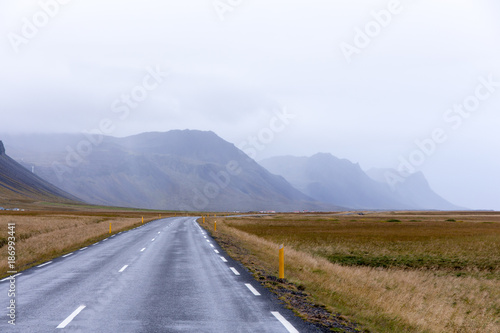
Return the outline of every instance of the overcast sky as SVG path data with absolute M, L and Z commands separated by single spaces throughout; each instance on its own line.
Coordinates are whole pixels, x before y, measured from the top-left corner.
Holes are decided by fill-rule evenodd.
M 0 133 L 63 132 L 82 132 L 98 128 L 102 120 L 109 119 L 114 126 L 109 135 L 123 136 L 144 132 L 187 128 L 210 130 L 247 151 L 254 147 L 256 160 L 278 155 L 308 156 L 322 151 L 359 163 L 364 170 L 374 167 L 398 168 L 403 160 L 425 174 L 434 190 L 455 204 L 476 209 L 500 209 L 500 3 L 496 0 L 404 0 L 400 1 L 356 0 L 319 1 L 243 0 L 119 0 L 52 0 L 30 1 L 0 0 Z

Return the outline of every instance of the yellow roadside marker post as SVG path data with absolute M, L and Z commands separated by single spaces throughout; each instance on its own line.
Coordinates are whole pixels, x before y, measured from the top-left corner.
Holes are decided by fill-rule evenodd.
M 109 226 L 109 234 L 113 233 L 112 232 L 112 224 L 110 221 Z
M 142 216 L 142 225 L 144 222 L 144 218 Z
M 205 223 L 205 216 L 203 216 L 203 223 Z
M 216 231 L 216 220 L 214 223 L 214 231 Z
M 280 279 L 284 279 L 285 278 L 284 271 L 284 245 L 282 244 L 279 250 L 279 277 Z

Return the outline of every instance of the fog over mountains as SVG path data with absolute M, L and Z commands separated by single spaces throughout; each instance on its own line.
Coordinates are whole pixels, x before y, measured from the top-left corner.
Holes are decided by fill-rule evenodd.
M 357 209 L 370 209 L 453 210 L 460 208 L 448 202 L 433 191 L 422 173 L 418 172 L 391 186 L 386 182 L 385 173 L 391 171 L 397 175 L 396 171 L 388 169 L 373 169 L 366 173 L 362 170 L 360 166 L 345 159 L 340 159 L 328 154 L 317 154 L 311 157 L 298 157 L 288 156 L 271 158 L 259 162 L 271 172 L 282 175 L 295 187 L 316 200 L 327 203 Z
M 329 154 L 318 154 L 309 158 L 301 157 L 278 157 L 262 161 L 262 166 L 250 158 L 232 144 L 218 137 L 215 133 L 191 130 L 145 133 L 123 138 L 96 135 L 58 134 L 47 134 L 6 136 L 5 140 L 11 148 L 12 156 L 28 168 L 34 167 L 36 175 L 91 204 L 160 209 L 189 210 L 251 211 L 270 210 L 280 211 L 358 209 L 459 209 L 433 192 L 422 174 L 414 174 L 394 190 L 384 183 L 376 180 L 382 171 L 373 170 L 369 176 L 357 165 L 345 160 L 341 160 Z
M 27 165 L 34 165 L 37 173 L 43 178 L 90 203 L 96 204 L 161 209 L 190 210 L 222 210 L 226 211 L 269 210 L 283 211 L 298 210 L 333 210 L 339 207 L 317 203 L 293 187 L 283 178 L 270 173 L 231 144 L 223 140 L 212 132 L 190 131 L 176 131 L 162 133 L 146 133 L 124 138 L 101 137 L 64 134 L 52 135 L 38 135 L 30 138 L 12 137 L 16 157 Z
M 0 141 L 0 203 L 5 204 L 12 204 L 17 205 L 20 203 L 30 203 L 39 201 L 65 203 L 74 203 L 79 201 L 77 198 L 63 191 L 32 173 L 7 155 L 2 141 Z

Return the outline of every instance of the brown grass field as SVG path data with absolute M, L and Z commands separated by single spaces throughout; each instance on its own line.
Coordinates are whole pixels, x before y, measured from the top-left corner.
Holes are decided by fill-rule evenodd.
M 286 258 L 286 279 L 308 292 L 314 301 L 325 306 L 333 313 L 338 313 L 359 324 L 364 329 L 375 332 L 500 332 L 500 214 L 483 212 L 444 213 L 436 212 L 399 212 L 395 213 L 367 213 L 361 216 L 357 213 L 272 215 L 259 217 L 217 218 L 217 232 L 213 232 L 213 217 L 204 225 L 233 257 L 241 261 L 258 277 L 267 274 L 277 275 L 279 244 L 285 244 Z

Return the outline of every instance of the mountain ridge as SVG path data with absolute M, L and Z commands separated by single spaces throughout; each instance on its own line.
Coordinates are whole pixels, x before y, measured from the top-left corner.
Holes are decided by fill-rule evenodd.
M 237 211 L 290 211 L 311 210 L 316 211 L 352 209 L 403 210 L 441 209 L 446 210 L 462 209 L 451 204 L 433 192 L 423 174 L 417 173 L 408 177 L 393 189 L 380 176 L 390 169 L 363 171 L 359 164 L 322 152 L 309 157 L 279 156 L 257 163 L 233 144 L 224 140 L 211 131 L 183 130 L 173 130 L 166 132 L 146 132 L 122 138 L 71 134 L 20 136 L 11 138 L 15 153 L 15 158 L 29 165 L 34 165 L 38 175 L 45 180 L 90 203 L 102 205 L 128 207 L 193 211 L 214 210 Z
M 68 192 L 76 194 L 89 203 L 128 207 L 198 211 L 209 210 L 244 211 L 266 210 L 281 211 L 312 210 L 335 210 L 339 207 L 316 202 L 290 185 L 284 178 L 270 173 L 232 144 L 222 139 L 210 131 L 175 130 L 166 132 L 149 132 L 122 138 L 104 136 L 95 142 L 87 156 L 78 155 L 79 147 L 83 147 L 81 135 L 56 135 L 38 136 L 37 151 L 31 156 L 19 145 L 16 158 L 27 160 L 36 166 L 37 173 L 45 179 L 59 186 Z M 63 151 L 61 140 L 69 143 Z M 68 163 L 68 155 L 74 163 Z
M 399 177 L 397 182 L 393 181 L 389 183 L 388 174 L 395 175 L 399 175 L 398 170 L 387 168 L 371 168 L 365 172 L 369 177 L 381 183 L 383 183 L 398 195 L 418 206 L 430 206 L 433 204 L 443 210 L 467 210 L 466 208 L 457 206 L 451 203 L 434 192 L 424 174 L 420 170 L 406 177 Z M 427 193 L 427 195 L 423 195 L 420 193 Z
M 64 191 L 34 174 L 6 154 L 6 150 L 2 141 L 0 141 L 0 202 L 9 204 L 15 202 L 33 202 L 40 201 L 64 203 L 82 203 L 80 199 Z
M 385 182 L 374 179 L 362 170 L 359 164 L 353 163 L 346 159 L 340 159 L 328 153 L 319 153 L 308 157 L 280 156 L 267 159 L 259 163 L 273 173 L 282 175 L 295 187 L 314 199 L 331 204 L 358 209 L 416 210 L 429 209 L 455 210 L 462 208 L 451 204 L 433 192 L 423 174 L 412 175 L 393 189 Z

